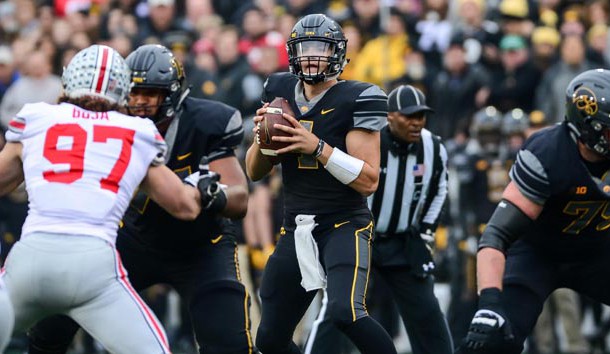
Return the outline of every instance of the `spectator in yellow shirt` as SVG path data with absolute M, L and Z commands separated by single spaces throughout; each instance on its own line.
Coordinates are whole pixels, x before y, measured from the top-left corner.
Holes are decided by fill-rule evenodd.
M 404 17 L 396 10 L 392 9 L 384 34 L 367 42 L 354 63 L 352 79 L 363 81 L 375 84 L 387 89 L 387 85 L 393 80 L 398 78 L 404 74 L 406 70 L 406 65 L 404 59 L 405 55 L 411 50 Z

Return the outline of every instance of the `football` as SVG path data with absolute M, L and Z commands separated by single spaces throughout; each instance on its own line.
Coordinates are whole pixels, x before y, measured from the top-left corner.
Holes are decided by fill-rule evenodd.
M 275 141 L 271 140 L 273 136 L 291 136 L 289 134 L 274 128 L 274 124 L 279 124 L 292 127 L 292 124 L 282 116 L 282 113 L 286 113 L 294 117 L 294 114 L 288 101 L 281 97 L 276 97 L 269 105 L 263 119 L 260 123 L 258 142 L 261 153 L 269 158 L 274 164 L 279 163 L 278 156 L 276 151 L 291 144 L 288 143 Z

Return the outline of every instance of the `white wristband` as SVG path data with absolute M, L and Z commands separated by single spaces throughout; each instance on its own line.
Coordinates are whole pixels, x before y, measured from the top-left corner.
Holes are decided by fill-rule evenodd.
M 183 182 L 192 186 L 196 188 L 199 180 L 200 175 L 200 171 L 197 171 L 189 175 L 185 178 L 184 177 Z
M 341 182 L 346 185 L 354 181 L 359 175 L 364 165 L 364 161 L 351 156 L 347 154 L 335 147 L 328 160 L 326 165 L 324 166 L 327 171 Z

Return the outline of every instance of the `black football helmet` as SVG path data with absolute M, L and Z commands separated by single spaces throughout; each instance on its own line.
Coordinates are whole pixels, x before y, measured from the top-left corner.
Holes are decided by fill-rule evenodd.
M 181 104 L 188 93 L 185 75 L 181 63 L 177 60 L 169 49 L 161 45 L 152 44 L 140 46 L 126 58 L 127 64 L 131 70 L 131 80 L 134 88 L 151 88 L 160 89 L 166 91 L 166 95 L 164 99 L 158 106 L 157 114 L 153 117 L 149 117 L 158 125 L 172 118 L 179 112 Z
M 603 69 L 595 69 L 586 71 L 578 75 L 568 85 L 566 92 L 566 119 L 571 129 L 577 134 L 580 141 L 586 146 L 606 158 L 610 158 L 610 71 Z
M 289 67 L 291 72 L 299 77 L 299 79 L 309 84 L 315 84 L 333 79 L 339 76 L 347 63 L 346 54 L 346 50 L 347 40 L 341 27 L 335 21 L 323 14 L 311 14 L 300 19 L 295 25 L 291 33 L 286 45 L 289 58 Z M 322 63 L 327 63 L 327 67 L 322 71 L 320 71 Z M 327 53 L 321 56 L 320 53 Z M 302 69 L 306 67 L 306 72 Z
M 478 141 L 484 152 L 488 155 L 493 156 L 498 155 L 502 141 L 502 114 L 493 106 L 487 106 L 474 113 L 470 130 L 471 136 Z
M 502 119 L 502 132 L 505 137 L 508 137 L 514 135 L 523 135 L 524 137 L 526 131 L 529 127 L 529 122 L 528 117 L 522 109 L 518 108 L 514 108 L 505 114 Z

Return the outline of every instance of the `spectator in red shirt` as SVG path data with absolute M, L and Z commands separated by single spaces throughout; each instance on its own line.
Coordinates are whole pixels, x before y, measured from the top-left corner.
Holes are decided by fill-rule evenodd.
M 253 6 L 243 12 L 242 23 L 243 34 L 239 42 L 239 51 L 248 58 L 249 65 L 256 65 L 257 58 L 261 57 L 260 48 L 265 47 L 273 47 L 277 49 L 280 70 L 286 70 L 288 67 L 288 55 L 285 46 L 285 39 L 279 32 L 272 30 L 262 9 L 256 6 Z

